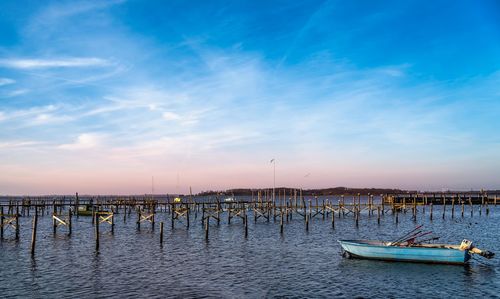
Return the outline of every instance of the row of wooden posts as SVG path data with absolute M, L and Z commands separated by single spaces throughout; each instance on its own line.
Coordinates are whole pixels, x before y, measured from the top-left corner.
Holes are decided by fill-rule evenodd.
M 208 240 L 210 223 L 211 218 L 219 225 L 221 220 L 221 213 L 227 211 L 227 221 L 229 225 L 234 217 L 239 218 L 243 221 L 244 229 L 244 236 L 248 237 L 248 211 L 253 211 L 254 222 L 261 218 L 269 222 L 271 218 L 280 220 L 280 234 L 284 233 L 284 223 L 292 219 L 294 213 L 305 220 L 305 229 L 309 231 L 309 223 L 311 219 L 319 215 L 324 219 L 330 215 L 332 228 L 335 228 L 335 212 L 340 217 L 352 214 L 357 228 L 362 211 L 368 211 L 369 217 L 377 212 L 377 222 L 380 223 L 380 217 L 390 211 L 395 217 L 395 222 L 399 223 L 399 214 L 411 211 L 416 222 L 418 207 L 422 207 L 423 214 L 427 206 L 414 201 L 409 203 L 396 203 L 392 201 L 388 206 L 386 198 L 377 204 L 373 202 L 373 197 L 369 197 L 367 203 L 361 203 L 360 196 L 353 196 L 352 203 L 346 203 L 343 196 L 336 204 L 324 199 L 320 202 L 318 198 L 306 200 L 302 199 L 299 203 L 284 196 L 273 201 L 263 197 L 259 194 L 255 201 L 249 202 L 224 202 L 220 201 L 204 203 L 190 202 L 148 203 L 143 205 L 120 203 L 110 203 L 92 206 L 92 223 L 95 228 L 95 249 L 99 251 L 99 227 L 102 222 L 111 225 L 111 232 L 114 232 L 115 218 L 120 207 L 123 208 L 123 221 L 129 216 L 133 210 L 137 210 L 137 228 L 140 229 L 142 222 L 149 222 L 154 230 L 155 220 L 155 213 L 160 212 L 167 212 L 171 214 L 171 226 L 173 230 L 176 220 L 185 220 L 186 228 L 190 226 L 190 213 L 194 212 L 196 220 L 201 207 L 202 218 L 201 222 L 204 226 L 206 240 Z M 52 207 L 53 233 L 57 234 L 57 227 L 64 226 L 68 228 L 68 235 L 72 235 L 72 218 L 80 216 L 78 212 L 79 203 L 53 203 Z M 4 227 L 15 229 L 15 238 L 19 240 L 19 204 L 15 205 L 9 202 L 8 214 L 4 214 L 4 206 L 1 206 L 0 215 L 1 219 L 0 228 L 1 235 L 0 239 L 4 239 Z M 50 205 L 34 205 L 35 211 L 32 224 L 31 254 L 35 254 L 37 227 L 39 214 L 44 215 L 45 211 L 49 212 Z M 451 217 L 455 217 L 455 207 L 458 203 L 461 207 L 461 216 L 464 217 L 466 201 L 462 200 L 456 203 L 452 199 L 451 208 Z M 486 216 L 490 212 L 488 201 L 484 205 L 480 205 L 479 214 L 485 209 Z M 160 244 L 163 245 L 164 223 L 160 221 Z M 429 206 L 429 218 L 433 219 L 434 208 L 431 202 Z M 446 201 L 442 206 L 442 218 L 445 218 L 447 206 Z M 472 202 L 469 202 L 471 218 L 474 212 Z M 32 205 L 25 210 L 28 215 Z M 66 215 L 64 212 L 64 207 L 69 207 Z

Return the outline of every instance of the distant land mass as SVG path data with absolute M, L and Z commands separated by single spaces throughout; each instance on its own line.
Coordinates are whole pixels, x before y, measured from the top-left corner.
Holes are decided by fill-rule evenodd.
M 397 189 L 381 188 L 359 188 L 337 187 L 330 187 L 332 188 L 312 189 L 302 189 L 302 194 L 310 196 L 311 195 L 323 196 L 332 195 L 338 195 L 363 194 L 371 194 L 375 195 L 386 194 L 397 194 L 409 192 L 416 192 Z M 222 194 L 235 195 L 235 196 L 252 195 L 252 194 L 256 195 L 259 191 L 264 192 L 268 191 L 272 192 L 272 188 L 257 189 L 241 188 L 237 188 L 235 189 L 230 189 L 223 191 L 212 191 L 214 190 L 200 192 L 198 195 L 203 196 Z M 286 192 L 287 195 L 292 194 L 296 189 L 298 193 L 300 189 L 291 188 L 285 187 L 275 187 L 275 194 Z
M 423 193 L 454 193 L 454 194 L 471 192 L 476 193 L 484 192 L 487 193 L 499 193 L 500 190 L 456 191 L 448 190 L 443 192 L 439 191 L 424 191 L 408 190 L 385 188 L 360 188 L 338 187 L 329 187 L 331 188 L 311 189 L 302 189 L 302 195 L 313 196 L 344 195 L 353 195 L 360 194 L 365 195 L 369 194 L 374 195 L 386 194 Z M 205 196 L 221 194 L 240 196 L 245 195 L 256 195 L 259 191 L 264 192 L 268 191 L 272 192 L 272 188 L 255 189 L 243 188 L 238 188 L 234 189 L 230 189 L 223 191 L 202 191 L 196 195 Z M 284 189 L 287 194 L 293 194 L 294 190 L 299 190 L 294 188 L 282 187 L 275 187 L 275 194 L 282 193 Z

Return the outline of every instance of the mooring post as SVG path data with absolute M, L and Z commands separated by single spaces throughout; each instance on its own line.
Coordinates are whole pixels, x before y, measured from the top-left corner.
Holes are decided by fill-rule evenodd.
M 176 215 L 175 206 L 176 206 L 175 202 L 172 202 L 171 207 L 170 205 L 171 209 L 171 229 L 174 229 L 174 223 Z
M 205 203 L 202 203 L 202 218 L 201 218 L 202 220 L 201 223 L 203 227 L 205 216 Z
M 281 214 L 280 225 L 280 233 L 282 236 L 284 228 L 284 226 L 283 228 L 284 224 L 284 219 L 282 211 L 280 214 Z
M 245 220 L 244 218 L 245 224 L 245 238 L 249 237 L 248 236 L 248 217 L 246 211 L 245 214 Z
M 160 243 L 161 247 L 163 245 L 163 241 L 164 227 L 164 222 L 160 222 Z
M 335 214 L 333 208 L 333 204 L 332 206 L 332 210 L 331 221 L 332 229 L 335 229 Z
M 431 202 L 430 205 L 430 219 L 432 222 L 433 216 L 433 202 Z
M 141 214 L 141 208 L 139 205 L 138 210 L 138 216 L 136 224 L 138 230 L 140 230 Z
M 309 218 L 307 213 L 305 216 L 306 231 L 309 231 Z
M 5 208 L 1 207 L 0 212 L 0 240 L 2 240 L 4 236 L 4 209 Z
M 69 208 L 68 213 L 68 236 L 71 236 L 72 232 L 72 210 L 73 209 Z
M 464 201 L 462 201 L 461 204 L 461 216 L 463 219 L 464 215 Z
M 380 216 L 381 208 L 379 205 L 377 208 L 377 223 L 380 224 Z
M 210 217 L 209 215 L 206 219 L 205 230 L 205 240 L 208 241 L 209 231 L 209 223 Z
M 31 252 L 30 250 L 32 257 L 35 253 L 35 247 L 37 230 L 37 226 L 38 212 L 36 208 L 35 210 L 35 214 L 33 217 L 32 235 L 31 244 Z
M 190 223 L 190 206 L 188 205 L 186 205 L 187 211 L 186 210 L 187 225 L 187 229 L 189 229 Z
M 151 229 L 154 230 L 155 222 L 155 209 L 154 207 L 152 211 L 151 222 Z M 151 210 L 150 211 L 151 213 Z
M 17 204 L 16 209 L 16 213 L 15 218 L 16 224 L 15 235 L 15 239 L 18 240 L 19 240 L 19 233 L 20 229 L 19 224 L 19 207 Z
M 399 213 L 399 211 L 396 207 L 396 215 L 395 213 L 396 218 L 395 221 L 396 219 L 396 223 L 397 225 L 399 221 L 398 217 Z
M 95 250 L 98 251 L 99 251 L 99 218 L 98 213 L 95 213 L 95 246 Z
M 57 230 L 57 222 L 55 218 L 56 212 L 53 212 L 52 218 L 53 226 L 53 234 L 55 237 Z
M 360 213 L 359 209 L 355 208 L 355 224 L 357 228 L 359 225 L 359 213 Z
M 111 233 L 114 234 L 115 221 L 114 220 L 115 216 L 114 218 L 114 214 L 112 211 L 111 218 Z M 116 210 L 118 210 L 117 208 Z

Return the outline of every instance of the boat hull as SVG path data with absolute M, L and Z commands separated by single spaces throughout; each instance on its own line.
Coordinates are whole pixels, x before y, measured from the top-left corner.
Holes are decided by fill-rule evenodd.
M 344 241 L 339 241 L 344 251 L 353 257 L 359 258 L 392 261 L 417 262 L 426 263 L 460 264 L 466 263 L 470 258 L 469 252 L 466 250 L 462 251 L 457 249 L 449 248 L 419 247 L 408 247 L 388 246 L 374 242 L 366 241 L 360 241 L 342 240 Z

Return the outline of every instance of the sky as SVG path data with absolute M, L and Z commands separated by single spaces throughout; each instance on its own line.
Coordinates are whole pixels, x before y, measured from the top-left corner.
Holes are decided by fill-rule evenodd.
M 0 4 L 0 194 L 113 194 L 188 193 L 190 185 L 194 192 L 235 188 L 267 188 L 275 185 L 300 188 L 349 187 L 379 187 L 441 191 L 445 190 L 500 189 L 500 3 L 496 1 L 139 1 L 42 1 L 2 0 Z

